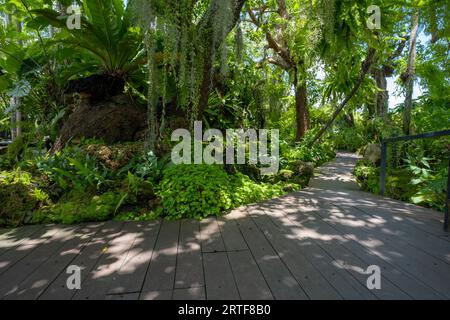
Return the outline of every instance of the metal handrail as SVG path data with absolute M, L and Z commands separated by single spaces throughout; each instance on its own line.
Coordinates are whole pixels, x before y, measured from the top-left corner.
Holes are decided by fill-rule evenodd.
M 431 132 L 422 134 L 407 136 L 403 136 L 384 139 L 381 144 L 382 144 L 381 153 L 381 161 L 380 184 L 380 192 L 381 196 L 385 196 L 385 192 L 387 169 L 387 148 L 389 143 L 393 143 L 403 141 L 408 141 L 420 139 L 425 139 L 439 137 L 448 135 L 450 137 L 450 130 L 443 130 L 445 131 Z M 449 224 L 450 198 L 450 158 L 449 160 L 449 168 L 447 189 L 445 214 L 444 221 L 444 230 L 448 232 Z
M 0 146 L 7 146 L 13 142 L 11 141 L 0 141 Z

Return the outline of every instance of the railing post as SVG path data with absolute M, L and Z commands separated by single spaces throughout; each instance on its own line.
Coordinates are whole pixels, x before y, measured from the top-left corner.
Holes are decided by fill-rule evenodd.
M 382 142 L 381 151 L 381 164 L 380 183 L 380 195 L 383 196 L 385 195 L 386 173 L 387 175 L 387 142 Z
M 446 205 L 444 221 L 444 230 L 447 231 L 448 231 L 449 225 L 449 220 L 450 202 L 450 157 L 449 159 L 448 178 L 447 188 Z

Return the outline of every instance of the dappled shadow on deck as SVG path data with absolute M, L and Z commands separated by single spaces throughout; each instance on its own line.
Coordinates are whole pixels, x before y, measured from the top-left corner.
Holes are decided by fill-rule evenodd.
M 207 219 L 201 222 L 191 220 L 132 223 L 110 222 L 69 227 L 55 226 L 33 226 L 0 232 L 0 298 L 8 299 L 333 299 L 450 299 L 450 238 L 442 229 L 440 213 L 358 191 L 351 173 L 355 160 L 353 155 L 340 154 L 336 160 L 320 169 L 310 188 L 276 199 L 238 209 L 223 217 Z M 65 271 L 69 265 L 81 266 L 81 290 L 68 290 L 66 284 L 69 275 Z M 380 290 L 368 290 L 366 269 L 373 265 L 380 266 L 382 279 Z

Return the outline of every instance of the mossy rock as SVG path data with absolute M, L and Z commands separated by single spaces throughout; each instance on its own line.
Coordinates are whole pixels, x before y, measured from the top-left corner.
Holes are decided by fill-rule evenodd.
M 4 172 L 0 172 L 0 197 L 1 201 L 0 210 L 0 225 L 5 226 L 11 226 L 16 227 L 30 222 L 34 211 L 49 203 L 49 196 L 44 192 L 38 188 L 36 183 L 28 172 L 18 171 Z
M 289 164 L 288 168 L 294 172 L 296 176 L 307 176 L 312 177 L 314 173 L 314 164 L 310 162 L 306 162 L 298 160 L 290 163 Z
M 285 182 L 290 181 L 294 178 L 295 174 L 292 170 L 283 169 L 285 170 L 280 170 L 278 174 L 277 174 L 275 178 L 275 182 L 283 181 Z
M 80 102 L 66 120 L 53 147 L 53 151 L 60 151 L 71 141 L 82 138 L 91 139 L 99 139 L 104 141 L 109 144 L 113 144 L 123 142 L 137 141 L 142 136 L 141 133 L 146 130 L 147 124 L 147 116 L 145 106 L 138 104 L 129 97 L 124 95 L 110 98 L 104 101 L 93 102 L 87 101 Z
M 143 154 L 144 150 L 144 146 L 143 142 L 131 142 L 129 143 L 123 143 L 111 145 L 101 144 L 94 144 L 88 145 L 83 147 L 83 153 L 87 154 L 91 156 L 106 167 L 111 170 L 115 171 L 119 170 L 125 166 L 134 158 L 140 154 Z
M 70 194 L 60 200 L 57 204 L 45 207 L 36 212 L 33 216 L 33 223 L 51 223 L 74 224 L 85 222 L 92 222 L 105 221 L 112 218 L 120 201 L 120 195 L 110 192 L 101 195 L 89 196 L 85 194 Z
M 236 170 L 241 173 L 249 177 L 251 180 L 256 181 L 260 181 L 261 179 L 261 168 L 258 167 L 258 166 L 251 164 L 243 164 L 241 165 L 235 165 Z

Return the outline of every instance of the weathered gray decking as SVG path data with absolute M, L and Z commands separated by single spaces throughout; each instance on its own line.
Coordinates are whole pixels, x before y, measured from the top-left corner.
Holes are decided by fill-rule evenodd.
M 358 191 L 351 174 L 355 159 L 352 155 L 340 154 L 336 161 L 322 168 L 308 189 L 271 201 L 239 209 L 224 217 L 202 221 L 126 223 L 108 222 L 71 227 L 57 226 L 31 226 L 14 230 L 0 230 L 0 297 L 4 299 L 450 299 L 450 237 L 442 229 L 441 214 L 432 211 Z M 82 288 L 78 292 L 66 289 L 66 269 L 70 264 L 82 267 Z M 363 272 L 371 265 L 378 265 L 382 271 L 382 290 L 369 290 L 366 286 L 367 275 Z

